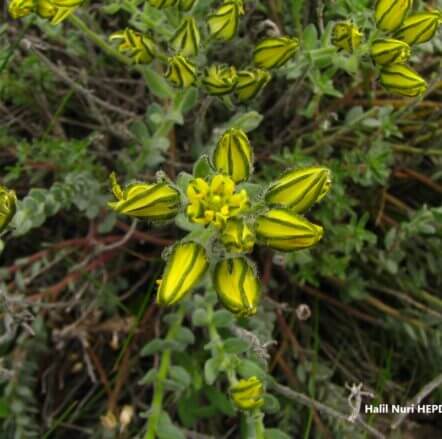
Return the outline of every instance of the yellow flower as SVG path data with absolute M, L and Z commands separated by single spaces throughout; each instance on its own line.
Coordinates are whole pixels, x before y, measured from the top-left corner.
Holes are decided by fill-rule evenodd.
M 8 4 L 8 11 L 10 15 L 13 19 L 18 19 L 26 16 L 30 14 L 35 11 L 36 5 L 36 0 L 10 0 Z
M 196 0 L 179 0 L 179 1 L 178 5 L 180 10 L 184 11 L 188 11 L 193 8 L 194 4 L 195 4 Z
M 291 38 L 286 36 L 281 37 L 267 38 L 260 42 L 255 48 L 253 54 L 254 63 L 258 67 L 266 69 L 274 68 L 278 68 L 285 64 L 295 54 L 299 47 L 299 40 L 295 38 Z
M 378 28 L 387 31 L 394 31 L 401 25 L 411 8 L 414 0 L 377 0 L 375 7 L 375 20 Z
M 212 95 L 219 96 L 227 94 L 233 91 L 237 83 L 238 79 L 237 73 L 235 67 L 232 66 L 230 67 L 223 65 L 212 65 L 205 69 L 204 75 L 202 82 L 207 92 Z
M 108 206 L 115 211 L 129 216 L 145 218 L 153 220 L 166 220 L 175 217 L 180 207 L 180 195 L 178 191 L 168 184 L 162 182 L 150 184 L 146 183 L 135 183 L 128 185 L 123 191 L 117 181 L 115 173 L 110 174 L 112 191 L 118 201 L 114 202 L 109 202 Z
M 235 183 L 230 177 L 222 175 L 215 175 L 210 182 L 210 184 L 201 178 L 197 178 L 191 181 L 187 188 L 187 195 L 189 202 L 186 212 L 190 220 L 195 223 L 206 225 L 212 223 L 216 228 L 221 228 L 229 218 L 234 217 L 246 210 L 249 206 L 248 194 L 244 189 L 235 193 Z
M 141 63 L 151 63 L 154 57 L 156 50 L 156 46 L 154 41 L 150 37 L 127 27 L 125 30 L 113 33 L 109 38 L 111 40 L 122 40 L 118 47 L 118 51 L 130 57 L 136 64 Z
M 270 80 L 271 76 L 269 72 L 265 70 L 259 69 L 253 69 L 249 70 L 243 70 L 238 72 L 238 81 L 235 89 L 235 93 L 241 103 L 253 98 L 263 89 Z
M 165 76 L 174 86 L 182 88 L 187 88 L 195 83 L 196 79 L 196 68 L 195 64 L 191 62 L 186 58 L 180 55 L 176 55 L 168 59 L 168 68 L 165 74 Z
M 280 178 L 271 184 L 265 194 L 265 200 L 267 204 L 286 207 L 292 211 L 298 213 L 302 213 L 309 209 L 313 204 L 322 200 L 331 188 L 331 174 L 329 169 L 322 167 L 309 167 L 290 171 L 286 173 Z
M 214 287 L 218 294 L 219 298 L 225 307 L 233 313 L 242 316 L 250 316 L 256 313 L 261 291 L 261 286 L 254 269 L 250 262 L 245 257 L 236 257 L 222 260 L 216 264 L 213 276 Z
M 169 258 L 161 280 L 159 282 L 159 287 L 157 295 L 157 303 L 160 305 L 173 305 L 182 299 L 199 282 L 205 273 L 208 267 L 208 258 L 205 249 L 200 245 L 194 242 L 186 242 L 175 245 Z
M 4 231 L 14 216 L 16 212 L 16 206 L 17 200 L 15 192 L 6 188 L 6 187 L 0 185 L 0 233 Z
M 233 38 L 237 31 L 239 23 L 239 16 L 244 15 L 243 0 L 228 0 L 212 14 L 208 18 L 208 24 L 210 33 L 214 38 L 224 40 L 229 40 Z
M 380 82 L 385 89 L 392 93 L 408 97 L 415 97 L 422 94 L 426 91 L 427 87 L 426 81 L 408 66 L 401 64 L 394 64 L 383 67 L 380 73 Z
M 148 0 L 149 5 L 156 8 L 161 9 L 171 7 L 176 5 L 178 1 L 179 0 Z
M 64 20 L 75 11 L 75 9 L 81 5 L 85 0 L 37 0 L 36 12 L 43 18 L 51 19 L 51 24 L 56 25 Z
M 323 237 L 323 227 L 311 223 L 303 217 L 286 209 L 272 209 L 258 216 L 255 225 L 255 230 L 257 238 L 265 245 L 278 250 L 288 252 L 313 246 Z
M 220 237 L 221 241 L 227 249 L 229 251 L 233 253 L 247 253 L 252 251 L 255 241 L 254 234 L 248 225 L 241 219 L 234 218 L 228 220 L 222 230 Z
M 362 39 L 362 34 L 359 30 L 357 26 L 349 22 L 339 22 L 335 24 L 332 33 L 331 40 L 333 45 L 346 51 L 352 53 L 355 48 L 359 47 Z
M 423 12 L 412 15 L 405 19 L 402 24 L 397 30 L 394 35 L 397 39 L 401 40 L 411 45 L 424 43 L 433 38 L 438 28 L 442 21 L 441 12 L 437 11 L 430 12 Z
M 406 43 L 396 39 L 386 38 L 384 39 L 375 40 L 371 46 L 370 51 L 371 56 L 375 63 L 379 65 L 397 64 L 401 64 L 406 62 L 409 58 L 411 53 L 410 46 Z
M 181 24 L 176 31 L 170 42 L 171 46 L 183 56 L 188 56 L 197 55 L 200 43 L 200 34 L 198 29 L 194 18 L 190 16 L 184 18 Z
M 241 379 L 231 387 L 230 391 L 232 400 L 239 409 L 244 410 L 252 410 L 261 407 L 264 403 L 264 399 L 262 398 L 264 391 L 262 383 L 255 375 L 247 379 Z
M 233 128 L 226 131 L 219 140 L 213 154 L 212 162 L 218 172 L 226 174 L 230 176 L 235 183 L 246 180 L 249 178 L 252 168 L 252 149 L 247 136 L 243 130 Z

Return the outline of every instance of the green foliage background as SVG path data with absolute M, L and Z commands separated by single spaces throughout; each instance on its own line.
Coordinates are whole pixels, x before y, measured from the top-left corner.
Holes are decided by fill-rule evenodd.
M 442 34 L 413 51 L 412 64 L 431 84 L 425 99 L 399 99 L 380 89 L 370 60 L 336 51 L 328 41 L 334 21 L 350 18 L 364 29 L 372 27 L 372 2 L 365 0 L 264 0 L 246 2 L 247 15 L 241 21 L 240 36 L 229 44 L 215 44 L 201 57 L 241 65 L 272 20 L 284 33 L 300 37 L 303 51 L 276 74 L 261 96 L 248 104 L 229 109 L 220 101 L 194 89 L 182 92 L 170 87 L 157 64 L 139 73 L 123 65 L 96 46 L 68 22 L 56 28 L 33 16 L 18 22 L 3 19 L 0 29 L 0 182 L 15 189 L 21 201 L 12 232 L 0 240 L 0 319 L 0 410 L 1 438 L 142 438 L 161 351 L 173 351 L 159 438 L 247 438 L 246 418 L 234 410 L 206 335 L 210 320 L 218 329 L 227 353 L 241 354 L 244 376 L 261 374 L 268 382 L 265 410 L 266 439 L 370 437 L 363 429 L 294 400 L 271 383 L 276 381 L 348 415 L 346 383 L 361 383 L 375 395 L 375 402 L 404 403 L 442 371 L 442 205 L 442 116 Z M 217 305 L 215 315 L 206 309 L 214 298 L 200 290 L 188 303 L 186 317 L 173 339 L 163 339 L 174 315 L 154 305 L 155 283 L 163 267 L 162 250 L 183 235 L 172 223 L 160 228 L 140 222 L 135 230 L 125 217 L 118 217 L 104 206 L 110 198 L 107 179 L 111 169 L 130 179 L 150 180 L 160 168 L 172 179 L 182 171 L 191 172 L 195 162 L 213 146 L 222 129 L 235 125 L 247 131 L 255 150 L 255 183 L 266 185 L 288 167 L 321 164 L 333 170 L 332 192 L 310 215 L 326 229 L 325 237 L 317 247 L 282 257 L 262 248 L 253 253 L 267 290 L 258 316 L 238 323 Z M 174 14 L 154 9 L 141 1 L 117 0 L 91 3 L 76 12 L 94 32 L 104 36 L 129 24 L 142 32 L 152 28 L 164 39 L 173 33 Z M 232 327 L 252 331 L 262 344 L 276 340 L 268 349 L 269 359 L 261 358 Z M 440 418 L 432 417 L 423 421 L 421 437 L 442 437 Z M 390 435 L 391 417 L 365 417 L 365 422 Z M 129 425 L 121 425 L 120 411 L 127 404 L 136 412 Z M 196 13 L 201 24 L 211 0 L 201 0 Z M 303 303 L 311 309 L 311 318 L 302 320 L 297 312 Z M 441 1 L 416 2 L 415 8 L 442 7 Z M 439 388 L 426 401 L 441 401 Z

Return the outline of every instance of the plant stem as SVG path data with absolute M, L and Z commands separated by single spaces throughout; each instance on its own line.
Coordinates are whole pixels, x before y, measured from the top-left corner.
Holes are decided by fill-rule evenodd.
M 264 439 L 265 437 L 265 428 L 263 422 L 263 416 L 260 410 L 261 409 L 256 409 L 256 411 L 254 415 L 255 421 L 255 435 L 256 439 Z
M 148 421 L 147 430 L 144 439 L 155 439 L 158 425 L 162 410 L 162 404 L 164 392 L 164 383 L 167 377 L 169 371 L 172 349 L 165 349 L 161 356 L 160 365 L 154 386 L 154 394 L 151 406 L 151 412 Z M 165 339 L 170 341 L 174 339 L 184 317 L 184 309 L 182 305 L 177 313 L 177 318 L 170 327 L 168 331 Z
M 127 57 L 121 54 L 114 48 L 110 45 L 99 35 L 90 29 L 83 21 L 83 20 L 76 15 L 70 15 L 68 19 L 71 23 L 73 25 L 83 33 L 87 37 L 109 55 L 117 59 L 124 64 L 131 65 L 132 61 Z

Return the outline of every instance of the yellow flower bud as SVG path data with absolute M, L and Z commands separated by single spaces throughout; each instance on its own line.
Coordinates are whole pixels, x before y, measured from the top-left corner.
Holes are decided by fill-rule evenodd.
M 118 50 L 121 53 L 126 55 L 132 59 L 134 63 L 151 63 L 156 53 L 156 46 L 154 41 L 150 37 L 127 27 L 125 30 L 113 33 L 109 38 L 111 40 L 121 40 Z
M 237 83 L 238 79 L 237 73 L 235 67 L 232 66 L 230 67 L 223 65 L 212 65 L 205 69 L 204 75 L 202 82 L 207 92 L 212 95 L 219 96 L 227 94 L 233 91 Z
M 362 39 L 363 34 L 359 31 L 358 27 L 353 24 L 349 22 L 339 22 L 335 24 L 332 32 L 331 41 L 333 45 L 346 51 L 352 53 L 355 48 L 359 47 Z
M 178 1 L 179 0 L 148 0 L 149 5 L 158 9 L 162 9 L 171 7 L 176 5 Z
M 398 64 L 403 64 L 409 59 L 411 52 L 410 46 L 406 43 L 402 41 L 389 38 L 383 39 L 375 40 L 372 45 L 370 51 L 371 56 L 374 62 L 379 65 Z
M 134 217 L 146 218 L 152 220 L 166 220 L 175 217 L 180 207 L 180 195 L 178 191 L 168 184 L 162 182 L 150 184 L 146 183 L 134 183 L 129 185 L 123 190 L 118 183 L 114 172 L 110 176 L 112 190 L 117 200 L 116 202 L 108 202 L 109 207 L 119 213 Z
M 302 213 L 309 209 L 313 204 L 322 200 L 328 192 L 331 186 L 331 174 L 329 169 L 322 167 L 308 167 L 289 171 L 270 185 L 265 195 L 265 200 L 267 204 L 285 207 L 296 213 Z
M 260 42 L 255 48 L 253 54 L 254 63 L 258 67 L 266 69 L 274 68 L 278 68 L 285 64 L 295 54 L 299 47 L 299 40 L 296 38 L 292 38 L 285 36 L 282 37 L 268 38 Z
M 229 40 L 233 38 L 237 31 L 239 23 L 239 16 L 244 15 L 243 0 L 228 0 L 212 14 L 208 18 L 208 24 L 210 33 L 214 38 L 222 40 Z
M 426 91 L 427 87 L 426 81 L 424 79 L 408 66 L 401 64 L 394 64 L 383 67 L 380 73 L 380 82 L 385 89 L 392 93 L 408 97 L 415 97 L 422 94 Z
M 230 391 L 232 400 L 237 407 L 242 410 L 252 410 L 261 407 L 264 403 L 264 399 L 262 398 L 264 391 L 262 383 L 255 375 L 247 379 L 241 379 L 231 387 Z
M 200 41 L 200 34 L 198 29 L 194 18 L 190 16 L 184 18 L 181 24 L 176 31 L 170 42 L 171 46 L 183 56 L 192 56 L 197 54 L 199 49 Z
M 188 11 L 193 8 L 193 7 L 196 2 L 196 0 L 179 0 L 178 6 L 181 11 Z
M 4 231 L 14 216 L 16 212 L 16 206 L 17 200 L 15 192 L 6 188 L 6 187 L 0 185 L 0 233 Z
M 35 11 L 36 5 L 36 0 L 11 0 L 8 4 L 8 11 L 10 15 L 13 19 L 17 19 L 22 18 L 30 14 Z
M 230 177 L 218 174 L 213 177 L 209 184 L 203 178 L 197 178 L 191 181 L 187 188 L 187 195 L 189 203 L 186 209 L 186 213 L 190 220 L 195 223 L 205 225 L 212 224 L 218 228 L 222 228 L 229 218 L 237 216 L 245 211 L 249 206 L 248 194 L 243 188 L 240 192 L 235 192 L 235 183 Z
M 196 65 L 190 61 L 186 58 L 180 55 L 176 55 L 168 59 L 168 68 L 165 74 L 165 76 L 174 86 L 182 88 L 187 88 L 194 84 L 197 78 L 196 75 Z
M 313 224 L 303 217 L 286 209 L 272 209 L 257 217 L 255 225 L 256 237 L 266 245 L 277 250 L 288 252 L 313 246 L 323 237 L 323 227 Z
M 85 0 L 36 0 L 36 11 L 38 15 L 44 18 L 51 19 L 51 24 L 56 25 L 64 20 L 75 11 L 75 9 L 81 5 Z
M 438 28 L 442 21 L 442 17 L 440 11 L 434 11 L 430 12 L 423 12 L 412 15 L 405 19 L 400 27 L 396 31 L 394 35 L 397 39 L 401 40 L 411 45 L 424 43 L 433 38 Z
M 167 262 L 162 278 L 159 282 L 159 287 L 157 295 L 157 303 L 160 305 L 172 305 L 183 299 L 190 290 L 195 287 L 202 278 L 208 267 L 208 258 L 205 250 L 201 245 L 194 242 L 184 242 L 175 245 Z
M 219 140 L 213 154 L 213 165 L 218 172 L 226 174 L 230 176 L 235 183 L 249 179 L 252 168 L 252 149 L 247 136 L 243 130 L 233 128 L 226 131 Z
M 234 258 L 224 259 L 216 264 L 213 277 L 214 286 L 223 305 L 233 313 L 242 316 L 250 316 L 256 313 L 261 291 L 261 286 L 254 269 L 249 260 L 243 257 L 236 257 Z
M 402 23 L 410 10 L 412 6 L 413 0 L 377 0 L 375 7 L 375 20 L 378 28 L 387 31 L 395 31 Z
M 242 219 L 229 219 L 222 230 L 220 238 L 227 250 L 233 253 L 247 253 L 252 251 L 255 241 L 254 234 L 248 225 Z
M 238 81 L 235 89 L 235 93 L 241 103 L 253 98 L 263 89 L 270 80 L 271 76 L 269 72 L 265 70 L 259 69 L 253 69 L 249 70 L 243 70 L 238 72 Z

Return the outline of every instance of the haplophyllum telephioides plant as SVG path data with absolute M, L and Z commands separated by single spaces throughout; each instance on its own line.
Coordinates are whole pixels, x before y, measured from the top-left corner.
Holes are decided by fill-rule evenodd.
M 17 198 L 15 192 L 5 187 L 0 185 L 0 235 L 4 232 L 12 220 L 16 212 Z
M 334 27 L 332 37 L 332 43 L 337 47 L 351 53 L 357 49 L 360 56 L 369 54 L 375 65 L 379 67 L 379 81 L 388 92 L 408 97 L 414 97 L 423 94 L 427 88 L 427 83 L 421 76 L 406 64 L 411 55 L 411 46 L 428 42 L 434 37 L 442 21 L 441 12 L 437 10 L 410 14 L 413 3 L 413 0 L 377 0 L 374 10 L 374 19 L 377 27 L 369 36 L 367 45 L 360 47 L 363 39 L 363 35 L 356 25 L 350 22 L 338 22 Z
M 251 316 L 255 314 L 259 305 L 262 287 L 254 264 L 248 256 L 257 242 L 283 252 L 289 252 L 314 246 L 323 236 L 322 226 L 313 224 L 302 215 L 317 202 L 321 201 L 331 188 L 330 170 L 321 166 L 290 170 L 268 186 L 257 202 L 249 195 L 246 183 L 253 174 L 253 151 L 246 133 L 240 129 L 231 128 L 222 134 L 210 158 L 211 169 L 206 177 L 190 177 L 183 192 L 163 175 L 154 183 L 133 182 L 122 189 L 116 180 L 115 174 L 111 174 L 111 184 L 116 200 L 109 203 L 109 207 L 119 213 L 156 222 L 167 221 L 183 213 L 194 229 L 189 235 L 164 252 L 166 264 L 162 277 L 158 282 L 157 303 L 163 306 L 175 305 L 190 293 L 200 282 L 209 271 L 211 284 L 223 305 L 237 316 Z M 245 385 L 233 393 L 234 402 L 241 401 L 240 395 L 248 389 L 255 396 L 259 394 L 258 387 L 250 382 L 250 388 Z M 238 407 L 245 409 L 247 403 L 237 403 Z

